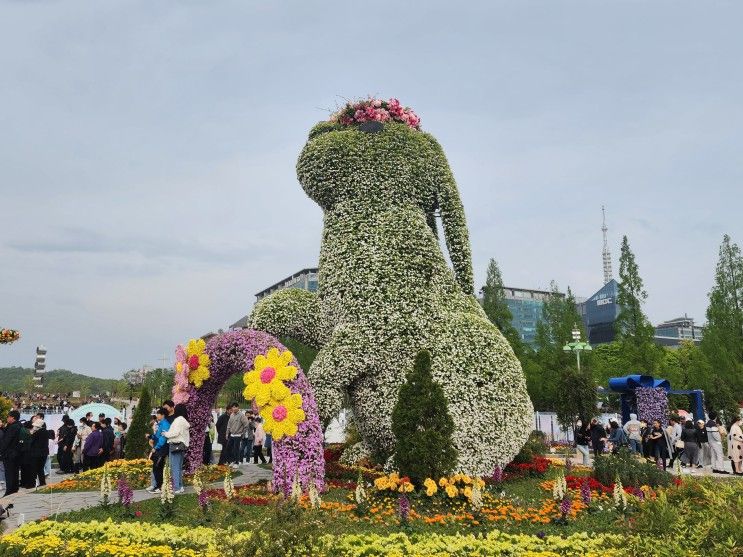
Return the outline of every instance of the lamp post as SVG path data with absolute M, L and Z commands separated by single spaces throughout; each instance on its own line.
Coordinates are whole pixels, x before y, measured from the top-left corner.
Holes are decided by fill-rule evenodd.
M 587 342 L 581 342 L 581 334 L 576 324 L 572 331 L 573 342 L 570 342 L 563 346 L 563 351 L 568 352 L 575 352 L 576 354 L 578 371 L 580 372 L 580 353 L 583 351 L 592 351 L 591 345 Z

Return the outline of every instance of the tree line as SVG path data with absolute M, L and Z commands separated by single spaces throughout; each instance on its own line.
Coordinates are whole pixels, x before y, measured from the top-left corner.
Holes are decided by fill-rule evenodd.
M 592 351 L 581 353 L 581 369 L 577 369 L 575 353 L 563 351 L 563 346 L 572 341 L 572 329 L 577 326 L 583 339 L 587 338 L 582 319 L 577 309 L 575 297 L 569 287 L 563 296 L 555 282 L 550 284 L 550 295 L 543 305 L 542 319 L 537 325 L 534 347 L 524 342 L 512 323 L 513 317 L 506 302 L 501 273 L 495 259 L 490 259 L 483 291 L 483 308 L 488 317 L 508 339 L 524 370 L 528 389 L 536 410 L 556 412 L 561 423 L 567 426 L 573 423 L 577 416 L 590 417 L 597 412 L 597 386 L 607 386 L 608 378 L 636 373 L 669 379 L 674 390 L 703 389 L 706 408 L 721 411 L 728 417 L 738 412 L 738 401 L 743 401 L 743 257 L 738 246 L 725 234 L 720 248 L 714 284 L 710 292 L 703 338 L 699 345 L 684 340 L 675 350 L 659 346 L 654 341 L 655 330 L 642 308 L 648 297 L 635 257 L 625 235 L 621 247 L 617 302 L 621 309 L 615 324 L 615 341 L 595 346 Z M 688 402 L 682 397 L 671 397 L 671 407 L 688 409 Z M 618 397 L 610 397 L 606 402 L 618 408 Z

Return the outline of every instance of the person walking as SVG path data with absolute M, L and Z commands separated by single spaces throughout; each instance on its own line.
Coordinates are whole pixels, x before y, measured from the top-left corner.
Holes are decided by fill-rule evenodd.
M 590 431 L 590 435 L 594 456 L 597 457 L 603 454 L 606 440 L 606 429 L 599 423 L 597 418 L 593 418 L 591 421 Z
M 709 420 L 705 423 L 705 428 L 707 432 L 710 460 L 713 473 L 728 474 L 725 468 L 723 448 L 722 439 L 722 435 L 717 420 L 718 414 L 714 411 L 709 411 Z
M 214 442 L 216 435 L 216 429 L 213 417 L 210 415 L 210 420 L 208 425 L 206 426 L 205 437 L 204 442 L 202 463 L 205 465 L 210 465 L 212 461 L 212 446 Z
M 576 424 L 576 446 L 577 450 L 582 456 L 582 465 L 588 466 L 590 463 L 589 455 L 590 451 L 589 447 L 590 443 L 590 431 L 588 422 L 581 418 Z
M 733 469 L 733 473 L 736 475 L 743 475 L 743 430 L 741 427 L 741 417 L 738 415 L 733 418 L 728 435 L 728 456 L 731 461 Z
M 265 432 L 262 423 L 262 417 L 255 417 L 255 429 L 253 443 L 253 464 L 258 464 L 259 458 L 262 464 L 266 464 L 266 461 L 263 455 L 262 448 L 263 450 L 263 444 L 265 440 Z
M 223 465 L 229 463 L 229 455 L 228 440 L 226 432 L 229 419 L 231 415 L 231 407 L 228 407 L 218 418 L 216 423 L 217 441 L 221 448 L 218 463 L 219 465 Z
M 103 426 L 101 430 L 103 437 L 103 443 L 102 464 L 111 460 L 114 455 L 115 434 L 112 427 L 112 419 L 107 417 L 103 421 Z
M 184 492 L 183 483 L 183 461 L 190 442 L 189 425 L 186 404 L 180 403 L 173 408 L 173 420 L 168 430 L 162 432 L 162 434 L 168 441 L 170 465 L 174 488 L 174 493 L 179 494 Z M 165 477 L 163 481 L 169 481 Z
M 612 454 L 616 454 L 620 448 L 627 445 L 627 438 L 626 434 L 616 421 L 610 421 L 609 434 L 608 440 L 611 444 L 611 450 Z
M 244 413 L 240 411 L 239 407 L 237 403 L 230 404 L 231 411 L 231 415 L 229 419 L 227 427 L 228 449 L 230 456 L 231 467 L 236 469 L 239 465 L 241 461 L 241 447 L 243 438 L 245 433 L 249 427 L 249 421 Z
M 655 460 L 657 467 L 662 461 L 662 466 L 663 470 L 666 470 L 668 456 L 670 451 L 669 447 L 670 441 L 667 436 L 665 430 L 663 429 L 659 420 L 653 420 L 652 427 L 649 437 L 651 445 L 652 454 Z
M 17 410 L 13 410 L 8 413 L 4 434 L 0 443 L 0 457 L 2 457 L 5 470 L 5 492 L 4 496 L 10 495 L 17 492 L 19 487 L 19 470 L 21 454 L 20 437 L 21 424 L 20 421 L 20 414 Z
M 641 422 L 637 420 L 637 415 L 631 412 L 630 416 L 630 420 L 624 424 L 623 429 L 627 437 L 630 449 L 634 454 L 642 454 L 642 426 Z
M 698 462 L 699 442 L 698 431 L 691 420 L 687 420 L 684 425 L 681 436 L 681 440 L 684 444 L 683 454 L 681 455 L 682 461 L 682 466 L 688 466 L 692 467 Z
M 272 463 L 272 435 L 268 433 L 266 433 L 264 445 L 264 447 L 266 451 L 266 455 L 268 458 L 268 463 Z

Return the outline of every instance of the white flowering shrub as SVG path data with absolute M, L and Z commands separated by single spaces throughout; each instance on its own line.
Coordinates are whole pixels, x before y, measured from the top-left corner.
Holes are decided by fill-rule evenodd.
M 383 462 L 394 450 L 395 439 L 391 431 L 391 415 L 399 389 L 419 349 L 431 351 L 433 378 L 443 387 L 455 425 L 454 443 L 459 453 L 458 470 L 468 474 L 491 474 L 496 465 L 505 466 L 519 450 L 531 432 L 533 411 L 521 366 L 507 341 L 489 321 L 474 297 L 471 254 L 463 206 L 443 151 L 433 137 L 401 123 L 385 122 L 377 133 L 364 132 L 357 126 L 324 121 L 313 128 L 297 163 L 298 178 L 307 194 L 324 209 L 324 227 L 319 265 L 319 290 L 317 295 L 293 289 L 280 291 L 256 304 L 250 326 L 278 336 L 291 336 L 320 350 L 309 372 L 322 419 L 327 423 L 340 411 L 345 396 L 350 397 L 357 426 L 366 446 Z M 453 269 L 448 266 L 437 237 L 436 217 L 438 213 Z

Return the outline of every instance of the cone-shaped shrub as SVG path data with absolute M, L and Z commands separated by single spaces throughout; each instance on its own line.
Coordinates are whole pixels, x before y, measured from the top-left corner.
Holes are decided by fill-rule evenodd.
M 135 459 L 146 458 L 150 448 L 145 435 L 152 432 L 149 429 L 149 421 L 152 409 L 151 398 L 148 389 L 143 386 L 138 403 L 133 415 L 131 424 L 127 432 L 125 448 L 125 459 Z
M 401 476 L 408 476 L 416 486 L 420 486 L 426 478 L 438 479 L 451 473 L 456 465 L 458 454 L 452 442 L 454 423 L 448 411 L 447 402 L 442 387 L 433 380 L 431 372 L 431 360 L 429 352 L 423 350 L 417 354 L 413 370 L 406 376 L 406 381 L 400 388 L 397 401 L 392 414 L 392 430 L 396 439 L 395 464 Z

